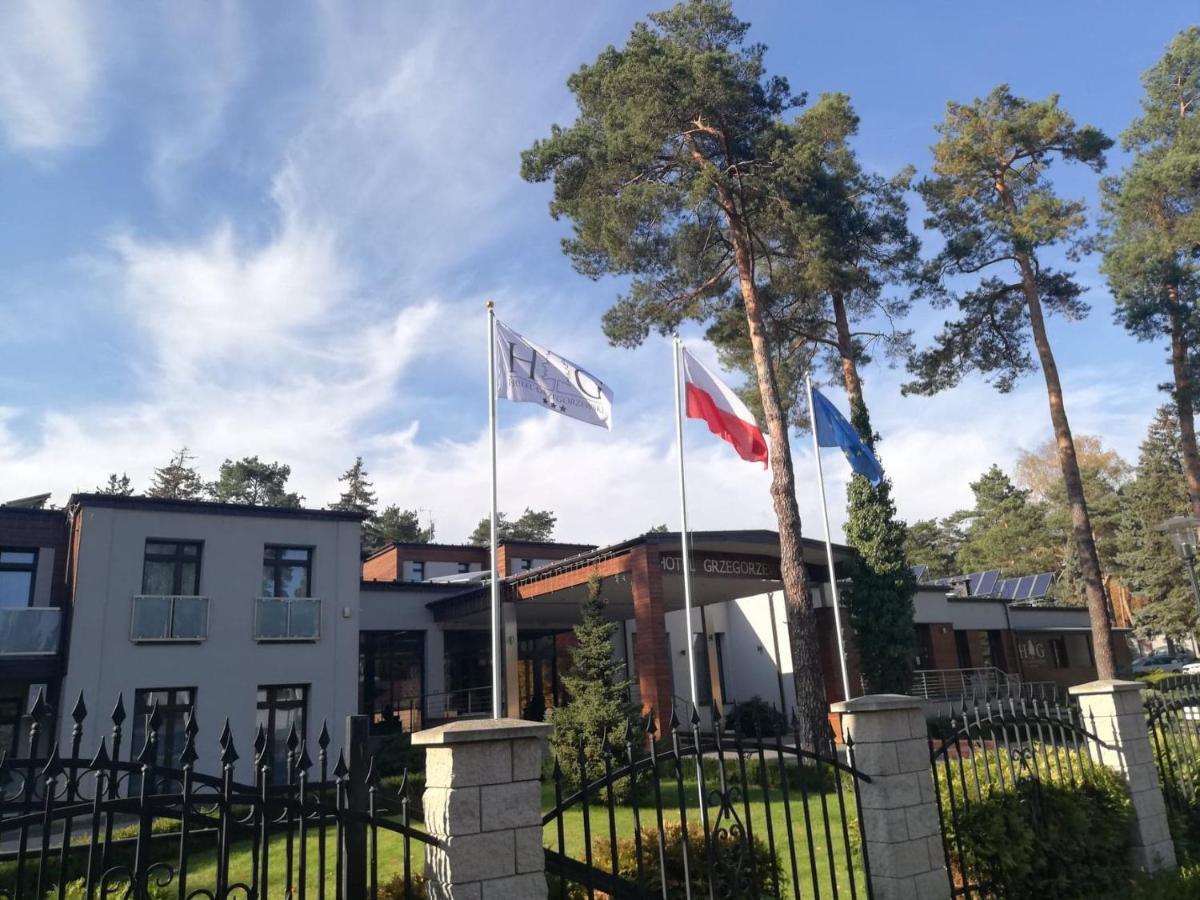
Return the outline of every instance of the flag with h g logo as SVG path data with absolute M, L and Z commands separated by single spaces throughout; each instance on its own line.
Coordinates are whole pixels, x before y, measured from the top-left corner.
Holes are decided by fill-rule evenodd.
M 496 397 L 513 401 L 536 403 L 552 411 L 611 430 L 613 397 L 611 389 L 595 377 L 569 360 L 530 341 L 496 319 L 494 324 Z

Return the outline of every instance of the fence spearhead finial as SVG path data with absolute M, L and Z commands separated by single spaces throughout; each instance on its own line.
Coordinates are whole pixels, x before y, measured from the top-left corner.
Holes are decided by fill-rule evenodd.
M 115 726 L 120 726 L 125 720 L 127 716 L 123 700 L 123 693 L 119 693 L 111 715 L 111 720 Z
M 343 779 L 348 775 L 350 771 L 344 757 L 344 753 L 340 751 L 333 772 L 334 776 L 339 780 Z
M 88 711 L 84 701 L 83 693 L 81 690 L 71 712 L 71 718 L 77 725 L 81 725 L 88 715 Z

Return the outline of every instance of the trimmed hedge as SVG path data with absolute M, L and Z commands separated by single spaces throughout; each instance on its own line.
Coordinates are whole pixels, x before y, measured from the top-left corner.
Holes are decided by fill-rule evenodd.
M 1105 767 L 1080 766 L 1078 756 L 1072 756 L 1069 769 L 1066 750 L 1045 749 L 1050 759 L 1040 762 L 1040 777 L 1011 779 L 1008 758 L 999 751 L 976 750 L 976 759 L 961 766 L 952 761 L 949 773 L 940 763 L 936 769 L 946 839 L 949 843 L 955 879 L 983 886 L 979 896 L 1017 900 L 1047 900 L 1104 896 L 1116 884 L 1129 884 L 1133 876 L 1127 844 L 1133 813 L 1125 784 L 1115 773 Z

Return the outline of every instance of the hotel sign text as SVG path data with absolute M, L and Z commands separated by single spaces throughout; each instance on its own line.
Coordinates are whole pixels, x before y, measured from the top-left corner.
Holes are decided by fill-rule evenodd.
M 748 555 L 728 554 L 692 553 L 691 558 L 691 568 L 694 575 L 717 577 L 730 577 L 775 580 L 781 579 L 780 565 L 778 560 Z M 682 574 L 682 558 L 680 554 L 660 555 L 660 567 L 663 572 L 669 574 Z

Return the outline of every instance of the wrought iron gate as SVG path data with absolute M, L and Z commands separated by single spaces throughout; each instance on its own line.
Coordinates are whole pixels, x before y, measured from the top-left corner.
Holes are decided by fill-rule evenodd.
M 1086 728 L 1079 709 L 1035 700 L 1010 700 L 960 708 L 950 720 L 950 733 L 944 740 L 931 742 L 931 766 L 942 829 L 946 866 L 951 881 L 952 897 L 1005 898 L 1010 892 L 995 874 L 999 867 L 986 855 L 992 851 L 1002 854 L 1004 847 L 972 848 L 962 837 L 974 810 L 999 792 L 1016 796 L 1021 810 L 1021 826 L 1036 835 L 1041 826 L 1045 787 L 1056 784 L 1078 789 L 1099 765 L 1092 756 L 1092 742 L 1107 746 L 1094 735 L 1095 727 Z
M 1200 678 L 1193 676 L 1177 676 L 1157 683 L 1143 695 L 1152 747 L 1176 845 L 1190 854 L 1200 853 Z
M 387 853 L 403 853 L 402 867 L 389 890 L 390 897 L 416 897 L 418 875 L 409 864 L 411 842 L 432 843 L 410 820 L 412 805 L 407 774 L 394 789 L 381 784 L 370 761 L 353 771 L 343 754 L 329 760 L 330 735 L 324 724 L 312 750 L 293 728 L 285 740 L 283 771 L 276 771 L 268 738 L 259 728 L 246 781 L 234 778 L 239 756 L 227 721 L 220 735 L 214 775 L 200 772 L 199 727 L 193 714 L 187 717 L 177 760 L 162 760 L 163 722 L 156 706 L 145 719 L 145 741 L 133 760 L 122 760 L 126 708 L 119 697 L 111 717 L 112 734 L 85 756 L 80 745 L 87 712 L 81 698 L 71 713 L 73 727 L 69 750 L 62 754 L 51 733 L 53 715 L 40 696 L 31 711 L 24 757 L 0 760 L 0 897 L 9 900 L 56 898 L 155 900 L 162 898 L 340 898 L 379 897 L 381 839 Z M 366 754 L 352 753 L 361 763 Z
M 546 868 L 551 880 L 551 900 L 583 898 L 731 898 L 870 897 L 869 864 L 859 830 L 860 808 L 856 782 L 870 780 L 855 769 L 852 742 L 846 744 L 847 762 L 839 758 L 831 730 L 818 747 L 802 747 L 794 721 L 789 735 L 727 733 L 714 712 L 712 729 L 703 730 L 695 713 L 687 726 L 674 716 L 661 736 L 652 717 L 646 723 L 643 742 L 628 731 L 617 740 L 605 739 L 602 748 L 603 776 L 589 778 L 589 763 L 582 748 L 574 760 L 555 759 L 553 808 L 543 816 L 547 833 Z M 568 782 L 581 785 L 565 797 Z

